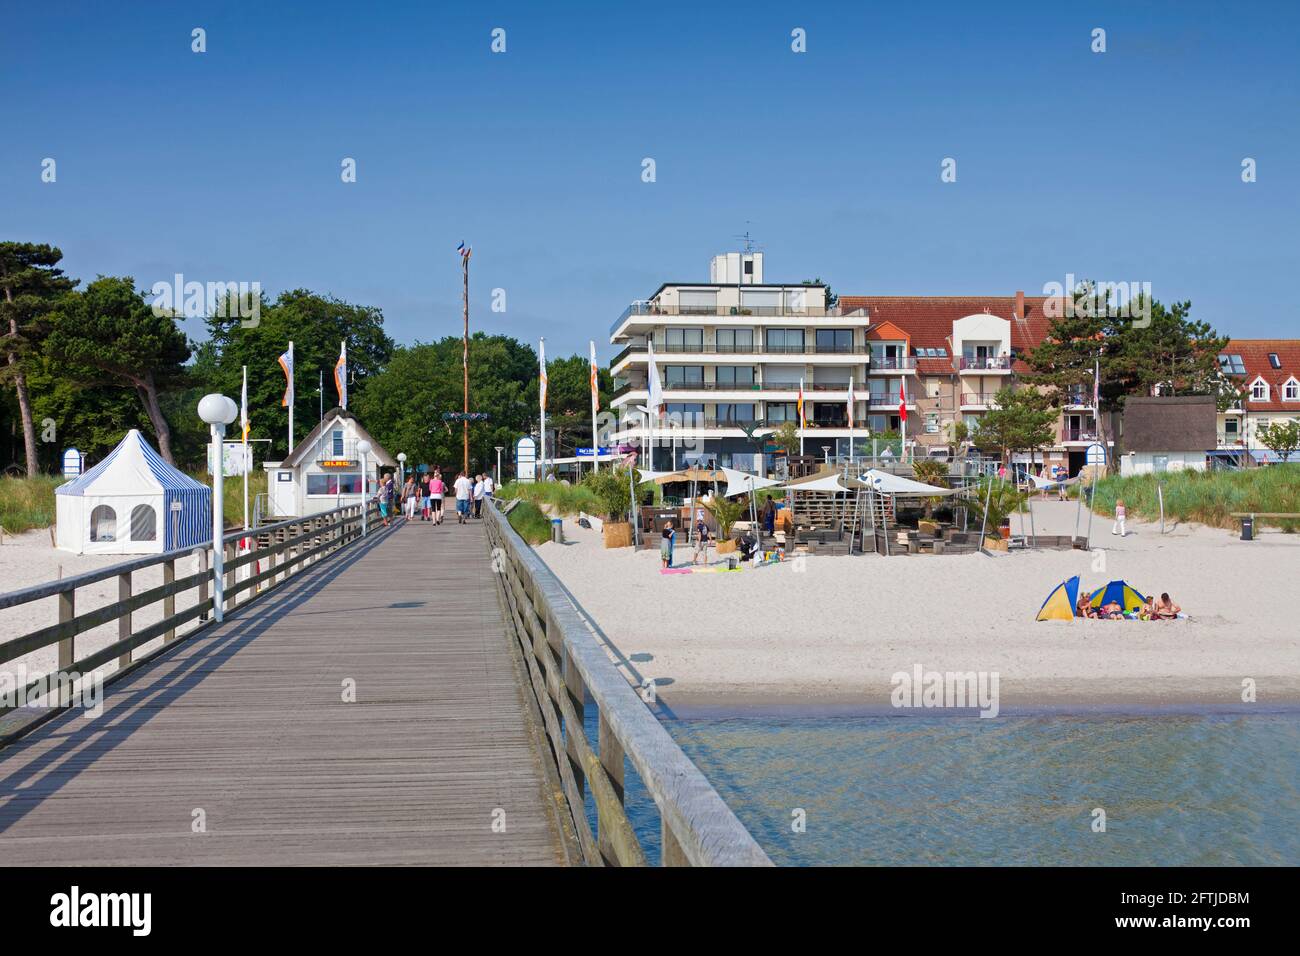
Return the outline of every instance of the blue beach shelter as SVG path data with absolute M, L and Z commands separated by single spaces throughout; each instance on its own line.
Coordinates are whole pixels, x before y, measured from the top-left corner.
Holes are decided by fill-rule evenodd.
M 195 546 L 210 541 L 212 516 L 211 489 L 169 465 L 134 428 L 103 460 L 73 480 L 56 488 L 56 541 L 59 548 L 77 553 L 145 554 Z
M 1080 578 L 1076 575 L 1057 586 L 1051 591 L 1040 609 L 1036 618 L 1037 621 L 1052 620 L 1072 620 L 1076 615 L 1075 611 L 1080 587 Z
M 1094 608 L 1099 608 L 1114 601 L 1118 603 L 1125 612 L 1137 611 L 1141 608 L 1145 600 L 1145 596 L 1123 580 L 1115 580 L 1093 592 L 1089 598 L 1089 605 Z

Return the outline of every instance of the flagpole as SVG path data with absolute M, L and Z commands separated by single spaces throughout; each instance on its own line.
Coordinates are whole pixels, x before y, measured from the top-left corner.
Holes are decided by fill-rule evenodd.
M 900 381 L 900 390 L 902 398 L 900 409 L 901 436 L 900 459 L 900 463 L 906 463 L 907 419 L 906 374 Z
M 242 412 L 241 428 L 242 436 L 243 470 L 243 504 L 244 518 L 243 523 L 245 531 L 249 529 L 249 493 L 248 476 L 250 463 L 248 449 L 247 398 L 247 366 L 242 367 L 243 380 L 241 396 Z
M 539 359 L 540 368 L 539 409 L 540 457 L 541 466 L 538 481 L 544 481 L 546 469 L 546 414 L 545 410 L 546 398 L 546 366 L 543 336 L 540 340 Z
M 289 348 L 290 368 L 288 422 L 288 446 L 287 453 L 292 451 L 294 444 L 294 405 L 296 400 L 296 396 L 294 388 L 293 357 L 293 342 L 289 341 Z
M 855 401 L 853 387 L 853 378 L 851 373 L 849 382 L 848 395 L 849 457 L 849 467 L 852 468 L 853 462 L 853 449 L 854 427 L 855 411 L 854 407 Z
M 468 436 L 469 391 L 468 386 L 468 342 L 469 320 L 468 297 L 468 268 L 469 256 L 462 251 L 463 287 L 463 316 L 464 326 L 463 349 L 463 411 L 465 415 L 462 421 L 463 441 L 463 469 L 466 475 L 469 475 Z
M 595 353 L 594 340 L 590 340 L 591 369 L 591 395 L 593 442 L 593 471 L 598 470 L 599 460 L 599 439 L 597 422 L 598 402 L 598 370 Z

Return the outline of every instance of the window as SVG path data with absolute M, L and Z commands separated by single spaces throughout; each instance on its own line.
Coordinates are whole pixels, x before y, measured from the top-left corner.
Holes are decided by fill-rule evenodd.
M 820 353 L 851 353 L 853 349 L 853 333 L 851 329 L 817 329 L 815 333 L 816 350 Z
M 719 387 L 731 386 L 746 388 L 753 385 L 755 379 L 753 366 L 717 366 L 716 371 L 716 382 Z
M 359 473 L 308 473 L 307 478 L 307 495 L 312 496 L 333 496 L 351 494 L 359 494 L 361 490 L 361 477 Z
M 1228 374 L 1244 375 L 1246 370 L 1242 358 L 1239 354 L 1220 354 L 1218 357 L 1221 371 Z
M 718 352 L 753 352 L 753 329 L 717 329 L 716 334 L 716 346 Z
M 1239 420 L 1234 417 L 1227 417 L 1224 422 L 1224 428 L 1225 436 L 1231 439 L 1235 439 L 1238 435 L 1239 431 Z
M 755 405 L 751 403 L 717 403 L 716 408 L 716 417 L 719 422 L 754 422 L 754 411 Z
M 717 314 L 717 290 L 692 291 L 686 290 L 678 290 L 678 310 L 680 314 Z
M 1277 353 L 1268 353 L 1268 359 L 1272 368 L 1277 369 L 1281 369 L 1281 364 L 1279 356 Z
M 1251 398 L 1255 401 L 1269 401 L 1269 385 L 1261 379 L 1256 379 L 1251 385 Z
M 1156 473 L 1163 473 L 1168 471 L 1169 455 L 1153 455 L 1153 468 Z
M 916 353 L 917 357 L 930 358 L 942 358 L 947 357 L 947 348 L 936 348 L 926 347 L 916 349 Z
M 145 504 L 141 504 L 134 507 L 131 514 L 130 535 L 131 541 L 153 541 L 157 539 L 156 528 L 156 512 L 152 506 Z
M 665 351 L 672 352 L 681 352 L 700 351 L 703 347 L 703 328 L 670 328 L 665 330 L 664 335 Z
M 105 505 L 98 505 L 92 510 L 90 518 L 90 541 L 115 541 L 116 514 L 112 507 Z
M 704 415 L 704 403 L 665 403 L 665 418 L 678 424 L 688 425 L 695 425 Z
M 788 353 L 802 353 L 804 349 L 804 333 L 802 329 L 782 329 L 770 328 L 765 331 L 765 347 L 767 352 Z
M 812 419 L 818 424 L 829 426 L 847 426 L 847 407 L 845 402 L 819 402 L 814 404 Z
M 664 366 L 664 384 L 670 386 L 702 385 L 704 381 L 704 371 L 702 366 Z
M 341 458 L 344 453 L 344 431 L 340 429 L 332 431 L 332 455 L 336 458 Z
M 781 403 L 767 402 L 766 407 L 766 421 L 771 422 L 782 422 L 789 421 L 798 422 L 797 403 Z
M 1292 377 L 1283 385 L 1283 401 L 1300 401 L 1300 381 Z

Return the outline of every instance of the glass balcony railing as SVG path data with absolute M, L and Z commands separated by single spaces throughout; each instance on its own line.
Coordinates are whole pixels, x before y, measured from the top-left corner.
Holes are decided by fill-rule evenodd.
M 1009 356 L 985 356 L 969 355 L 961 357 L 959 366 L 961 370 L 1010 370 L 1013 359 Z
M 610 327 L 611 337 L 632 316 L 692 316 L 819 317 L 835 318 L 856 317 L 864 319 L 868 317 L 864 309 L 842 310 L 837 306 L 798 306 L 787 304 L 772 306 L 713 306 L 685 305 L 669 306 L 642 300 L 638 300 L 629 305 Z

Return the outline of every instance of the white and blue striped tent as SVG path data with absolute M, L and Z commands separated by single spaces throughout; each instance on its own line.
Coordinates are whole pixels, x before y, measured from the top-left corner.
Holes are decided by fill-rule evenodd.
M 134 554 L 160 552 L 199 545 L 211 539 L 211 489 L 170 466 L 133 428 L 109 455 L 77 478 L 56 488 L 57 547 L 78 553 Z

